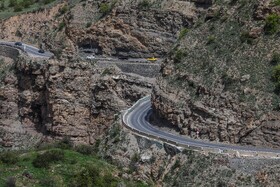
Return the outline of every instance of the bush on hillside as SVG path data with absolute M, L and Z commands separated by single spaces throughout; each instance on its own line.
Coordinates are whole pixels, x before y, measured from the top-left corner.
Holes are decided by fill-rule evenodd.
M 174 60 L 175 63 L 180 63 L 186 55 L 186 54 L 182 49 L 178 49 L 175 53 Z
M 278 53 L 273 53 L 271 61 L 271 64 L 274 65 L 280 64 L 280 54 Z
M 13 164 L 17 163 L 19 159 L 17 153 L 13 152 L 4 152 L 0 154 L 0 162 L 7 164 Z
M 75 176 L 71 178 L 71 186 L 76 187 L 92 186 L 96 186 L 98 184 L 96 184 L 100 177 L 100 172 L 98 168 L 93 165 L 88 165 L 81 169 L 81 171 L 76 174 L 75 175 Z
M 19 12 L 23 10 L 23 8 L 22 4 L 16 4 L 14 7 L 14 12 Z
M 265 25 L 264 30 L 266 34 L 274 34 L 278 32 L 279 32 L 280 28 L 280 16 L 274 13 L 269 15 L 268 15 L 265 21 Z
M 43 4 L 48 4 L 55 1 L 56 0 L 43 0 Z
M 34 159 L 32 163 L 34 167 L 41 168 L 47 168 L 51 165 L 49 164 L 60 162 L 58 161 L 63 161 L 65 157 L 64 152 L 61 150 L 51 150 L 47 151 L 42 154 L 38 154 L 35 159 Z
M 104 15 L 106 15 L 111 11 L 111 7 L 109 3 L 102 3 L 100 6 L 100 10 L 99 8 L 100 12 L 101 13 Z
M 189 30 L 190 29 L 184 28 L 180 31 L 179 36 L 178 40 L 179 39 L 180 40 L 185 37 Z
M 9 0 L 9 5 L 7 6 L 12 7 L 13 7 L 17 4 L 17 0 Z
M 14 177 L 8 177 L 6 180 L 6 186 L 9 187 L 16 187 L 16 178 Z
M 138 8 L 143 9 L 147 9 L 151 7 L 151 3 L 150 0 L 142 0 L 142 1 L 138 3 Z
M 280 64 L 276 66 L 275 66 L 273 70 L 272 78 L 275 83 L 276 91 L 276 92 L 280 92 Z
M 274 0 L 273 2 L 272 0 L 272 5 L 276 6 L 280 6 L 280 0 Z
M 5 2 L 3 1 L 1 1 L 0 8 L 0 10 L 4 10 L 5 8 Z
M 80 146 L 75 147 L 75 151 L 76 151 L 84 155 L 90 155 L 94 153 L 94 147 L 89 145 L 78 145 Z

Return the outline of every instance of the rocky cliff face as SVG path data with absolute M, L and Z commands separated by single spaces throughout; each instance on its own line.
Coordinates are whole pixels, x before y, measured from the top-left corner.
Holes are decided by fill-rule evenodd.
M 135 57 L 146 57 L 157 56 L 161 57 L 165 55 L 176 40 L 180 32 L 183 27 L 190 27 L 195 21 L 200 13 L 205 9 L 199 5 L 204 4 L 199 1 L 177 1 L 179 0 L 166 1 L 152 0 L 145 4 L 140 0 L 137 1 L 124 0 L 120 1 L 84 1 L 74 4 L 65 2 L 48 9 L 16 16 L 3 21 L 0 25 L 2 31 L 0 35 L 3 40 L 21 41 L 51 50 L 58 56 L 74 56 L 79 50 L 91 52 L 98 54 Z M 206 5 L 212 2 L 207 1 Z
M 28 60 L 22 57 L 13 64 L 11 71 L 3 79 L 3 83 L 0 90 L 0 110 L 1 146 L 14 148 L 32 146 L 40 141 L 44 141 L 50 139 L 60 139 L 66 136 L 71 138 L 75 143 L 85 143 L 90 144 L 94 143 L 96 138 L 100 137 L 114 118 L 114 115 L 130 105 L 138 99 L 150 93 L 152 83 L 136 76 L 126 75 L 113 68 L 99 68 L 89 63 L 83 62 L 60 62 L 53 60 L 47 61 Z
M 76 29 L 72 28 L 67 28 L 67 35 L 83 50 L 89 50 L 91 49 L 98 54 L 105 54 L 115 56 L 120 56 L 133 57 L 137 58 L 155 56 L 159 57 L 164 56 L 175 41 L 178 33 L 182 27 L 187 27 L 191 24 L 190 19 L 186 16 L 177 12 L 172 11 L 152 10 L 148 10 L 144 11 L 137 8 L 128 8 L 121 7 L 114 9 L 113 13 L 105 18 L 94 24 L 90 28 L 82 30 L 79 28 Z
M 279 104 L 279 93 L 275 88 L 275 84 L 271 79 L 275 64 L 271 63 L 273 57 L 279 53 L 279 38 L 277 34 L 267 33 L 268 23 L 268 17 L 272 15 L 279 15 L 279 6 L 274 5 L 272 1 L 250 1 L 242 3 L 238 1 L 223 3 L 217 1 L 209 8 L 207 12 L 174 48 L 162 66 L 161 74 L 154 89 L 152 99 L 155 113 L 180 129 L 181 133 L 190 136 L 196 136 L 196 132 L 199 131 L 199 138 L 241 144 L 249 144 L 259 146 L 280 147 L 279 130 L 280 121 Z

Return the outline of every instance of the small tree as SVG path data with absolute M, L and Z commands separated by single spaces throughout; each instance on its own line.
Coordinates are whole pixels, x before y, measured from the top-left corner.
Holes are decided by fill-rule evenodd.
M 275 14 L 272 14 L 268 15 L 265 21 L 265 25 L 264 29 L 266 34 L 274 34 L 278 32 L 279 32 L 280 28 L 280 16 L 274 13 Z
M 107 15 L 111 10 L 111 7 L 109 3 L 102 3 L 100 6 L 100 11 L 103 15 Z
M 5 2 L 6 1 L 2 0 L 0 6 L 0 10 L 4 10 L 5 8 Z
M 278 92 L 280 91 L 280 64 L 276 66 L 275 66 L 273 70 L 272 78 L 275 83 L 277 93 Z
M 13 7 L 17 4 L 17 0 L 9 0 L 9 7 Z
M 23 8 L 22 4 L 16 4 L 14 7 L 14 12 L 19 12 L 23 10 Z
M 143 9 L 149 9 L 152 4 L 151 3 L 149 0 L 142 0 L 142 1 L 138 3 L 138 8 Z
M 280 64 L 280 54 L 278 53 L 273 53 L 271 61 L 271 64 L 275 65 Z

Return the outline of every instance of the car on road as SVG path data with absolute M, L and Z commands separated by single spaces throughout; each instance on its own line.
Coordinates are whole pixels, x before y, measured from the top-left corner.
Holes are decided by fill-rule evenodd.
M 18 46 L 22 46 L 22 42 L 15 42 L 15 45 Z
M 147 60 L 153 62 L 159 60 L 157 58 L 153 57 L 151 58 L 147 58 Z
M 42 49 L 39 49 L 38 52 L 40 53 L 44 53 L 46 52 Z
M 119 56 L 118 58 L 121 60 L 128 60 L 128 57 L 124 56 Z
M 93 55 L 89 55 L 91 56 L 87 56 L 86 59 L 90 59 L 91 60 L 97 58 Z

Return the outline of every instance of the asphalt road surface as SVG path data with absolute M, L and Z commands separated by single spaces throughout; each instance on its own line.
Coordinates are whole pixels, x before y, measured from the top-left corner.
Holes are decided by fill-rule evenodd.
M 20 46 L 15 45 L 15 42 L 12 42 L 0 41 L 0 45 L 6 45 L 8 46 L 17 48 L 22 50 L 26 52 L 29 56 L 33 57 L 44 58 L 49 58 L 53 56 L 53 53 L 46 51 L 44 53 L 40 53 L 38 48 L 32 46 L 27 44 L 22 43 L 22 45 Z
M 223 150 L 248 151 L 253 152 L 261 152 L 280 153 L 280 150 L 268 148 L 255 147 L 251 146 L 240 146 L 229 144 L 225 144 L 207 141 L 205 141 L 184 137 L 180 135 L 173 134 L 163 131 L 149 123 L 148 119 L 152 112 L 150 97 L 148 99 L 140 101 L 139 100 L 140 104 L 134 108 L 134 109 L 124 114 L 123 119 L 126 124 L 127 125 L 139 131 L 148 135 L 152 135 L 176 142 L 180 144 L 188 146 L 192 146 L 206 148 L 213 148 Z

